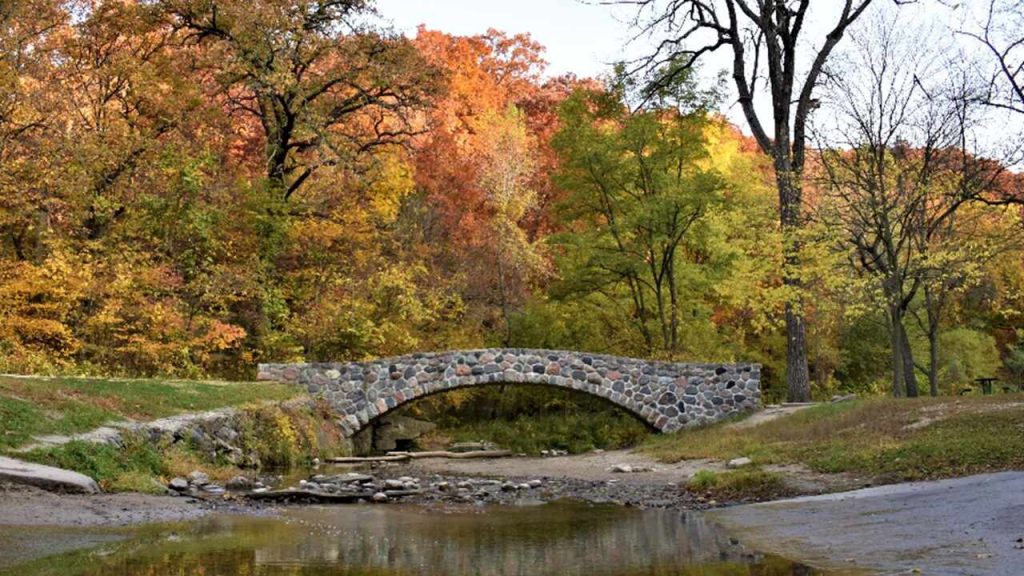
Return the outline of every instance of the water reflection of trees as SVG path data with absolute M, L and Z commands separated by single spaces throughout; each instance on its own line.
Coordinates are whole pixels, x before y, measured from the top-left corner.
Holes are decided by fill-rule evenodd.
M 310 561 L 392 569 L 413 574 L 465 574 L 498 575 L 529 574 L 590 575 L 614 566 L 618 570 L 705 564 L 727 560 L 740 561 L 742 551 L 730 544 L 728 537 L 698 516 L 689 516 L 676 512 L 644 512 L 614 508 L 589 508 L 567 507 L 515 509 L 496 514 L 458 515 L 399 513 L 380 507 L 357 510 L 358 520 L 302 513 L 295 519 L 313 530 L 310 538 L 284 541 L 256 550 L 258 562 L 275 565 L 299 557 Z M 318 538 L 315 531 L 323 531 L 324 535 Z
M 259 576 L 365 576 L 476 575 L 487 576 L 598 575 L 637 576 L 730 575 L 771 576 L 809 574 L 779 559 L 752 559 L 722 531 L 699 516 L 667 511 L 645 511 L 575 506 L 545 506 L 470 513 L 426 512 L 417 508 L 367 507 L 299 508 L 280 520 L 229 517 L 211 520 L 197 526 L 196 533 L 178 542 L 148 543 L 105 558 L 89 574 L 122 574 L 129 576 L 176 574 L 233 574 Z

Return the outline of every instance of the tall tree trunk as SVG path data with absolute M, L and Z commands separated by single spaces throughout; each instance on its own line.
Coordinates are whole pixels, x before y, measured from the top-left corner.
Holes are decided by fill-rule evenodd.
M 906 315 L 904 310 L 901 314 L 901 320 L 896 327 L 901 342 L 903 373 L 907 397 L 914 398 L 919 397 L 919 392 L 915 366 L 913 359 L 913 353 L 906 330 L 902 321 L 902 317 Z
M 938 379 L 938 345 L 937 332 L 929 332 L 929 366 L 928 375 L 930 394 L 933 398 L 939 396 Z
M 806 336 L 801 290 L 802 283 L 796 270 L 800 262 L 799 254 L 800 244 L 796 234 L 801 224 L 802 190 L 788 158 L 783 154 L 777 156 L 775 164 L 784 246 L 784 284 L 796 297 L 795 301 L 791 298 L 785 306 L 787 353 L 787 394 L 789 402 L 807 402 L 811 399 Z
M 634 275 L 630 274 L 627 278 L 630 289 L 634 307 L 634 318 L 638 328 L 645 342 L 647 354 L 650 355 L 654 353 L 655 348 L 653 335 L 646 323 L 647 312 L 646 303 L 639 280 Z
M 503 346 L 509 347 L 511 339 L 511 332 L 509 298 L 505 272 L 503 251 L 499 245 L 497 253 L 497 263 L 499 287 L 500 303 L 504 328 Z
M 802 310 L 799 309 L 799 305 L 789 302 L 785 309 L 787 340 L 787 371 L 788 401 L 793 402 L 806 402 L 811 400 L 809 373 L 807 355 L 806 332 L 804 324 Z
M 669 346 L 671 357 L 675 360 L 678 347 L 679 317 L 679 307 L 674 264 L 674 250 L 666 256 L 667 277 L 670 300 L 670 342 Z
M 899 328 L 902 324 L 902 320 L 898 307 L 894 305 L 890 305 L 888 314 L 889 320 L 889 331 L 892 362 L 892 395 L 897 398 L 904 396 L 904 387 L 905 383 L 904 372 L 904 366 L 903 340 L 900 334 Z
M 938 337 L 940 324 L 942 299 L 936 299 L 930 287 L 926 284 L 924 288 L 928 321 L 927 332 L 929 344 L 929 362 L 928 375 L 930 394 L 933 398 L 939 396 L 938 383 L 938 366 L 939 346 Z

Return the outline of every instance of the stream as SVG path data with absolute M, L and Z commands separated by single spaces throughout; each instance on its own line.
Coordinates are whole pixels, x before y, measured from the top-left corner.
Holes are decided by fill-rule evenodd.
M 24 576 L 54 575 L 69 576 L 233 575 L 264 576 L 276 575 L 407 576 L 473 575 L 488 576 L 599 576 L 740 575 L 777 576 L 825 574 L 780 558 L 752 553 L 699 513 L 664 510 L 641 510 L 618 506 L 559 502 L 516 506 L 458 507 L 430 507 L 405 505 L 293 506 L 274 509 L 272 514 L 259 516 L 220 514 L 185 524 L 153 525 L 127 529 L 66 529 L 0 527 L 0 574 Z M 26 555 L 22 562 L 11 555 L 16 550 Z

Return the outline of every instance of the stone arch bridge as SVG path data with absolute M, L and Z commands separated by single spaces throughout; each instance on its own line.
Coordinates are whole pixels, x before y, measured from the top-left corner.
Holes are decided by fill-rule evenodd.
M 379 417 L 417 398 L 463 387 L 506 383 L 538 384 L 570 389 L 601 397 L 628 411 L 659 432 L 672 432 L 686 427 L 711 423 L 738 412 L 755 410 L 760 404 L 760 364 L 692 364 L 660 362 L 568 351 L 517 349 L 483 349 L 478 350 L 415 354 L 366 362 L 299 364 L 259 364 L 258 380 L 300 384 L 311 394 L 323 397 L 337 410 L 346 435 L 351 436 Z

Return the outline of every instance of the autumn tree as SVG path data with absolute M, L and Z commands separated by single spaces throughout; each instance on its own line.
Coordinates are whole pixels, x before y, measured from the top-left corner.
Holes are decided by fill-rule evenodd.
M 94 240 L 103 236 L 125 212 L 140 182 L 137 177 L 141 167 L 152 161 L 163 150 L 174 131 L 187 131 L 192 116 L 198 109 L 198 96 L 187 76 L 187 72 L 169 45 L 170 33 L 162 24 L 159 11 L 150 5 L 104 1 L 81 16 L 73 34 L 61 43 L 60 54 L 65 64 L 57 73 L 57 78 L 67 90 L 67 115 L 64 134 L 67 139 L 68 163 L 81 177 L 76 186 L 65 189 L 66 200 L 82 205 L 84 217 L 83 225 L 87 237 Z
M 543 237 L 530 233 L 531 224 L 540 221 L 539 191 L 550 192 L 550 181 L 540 162 L 550 160 L 550 126 L 538 119 L 542 115 L 549 120 L 562 92 L 555 91 L 545 103 L 536 95 L 543 67 L 542 48 L 527 35 L 507 35 L 493 29 L 478 36 L 458 37 L 420 28 L 415 42 L 429 61 L 446 72 L 448 92 L 434 105 L 427 119 L 428 132 L 418 138 L 415 145 L 416 181 L 428 209 L 421 225 L 428 244 L 435 245 L 434 266 L 456 281 L 467 305 L 468 325 L 499 336 L 496 340 L 507 341 L 510 314 L 525 300 L 547 268 L 537 249 Z M 549 131 L 539 134 L 540 127 Z
M 0 6 L 0 97 L 0 154 L 21 136 L 30 131 L 41 127 L 43 119 L 24 108 L 28 104 L 26 90 L 33 82 L 27 81 L 38 72 L 43 63 L 38 53 L 44 49 L 46 37 L 65 22 L 65 16 L 54 2 L 39 0 L 10 0 Z
M 923 296 L 928 320 L 922 323 L 929 340 L 931 364 L 927 370 L 933 395 L 937 393 L 937 371 L 940 321 L 947 292 L 970 281 L 976 263 L 985 258 L 988 248 L 963 236 L 963 226 L 971 227 L 966 215 L 971 205 L 996 206 L 1015 201 L 999 191 L 1004 168 L 999 163 L 981 158 L 973 147 L 975 110 L 968 87 L 956 85 L 956 76 L 944 76 L 933 52 L 920 48 L 921 32 L 911 35 L 890 19 L 853 35 L 855 48 L 845 66 L 829 70 L 829 109 L 838 121 L 823 138 L 840 144 L 824 148 L 821 158 L 825 195 L 817 215 L 842 234 L 850 252 L 850 263 L 856 270 L 877 280 L 888 322 L 893 362 L 892 395 L 916 397 L 919 393 L 916 364 L 906 324 L 914 304 Z
M 41 166 L 45 151 L 41 138 L 45 130 L 55 119 L 49 106 L 54 102 L 46 94 L 46 78 L 53 73 L 52 61 L 45 57 L 51 52 L 56 37 L 61 36 L 68 19 L 56 2 L 45 0 L 11 0 L 0 3 L 0 209 L 0 231 L 4 239 L 4 251 L 11 250 L 18 261 L 37 260 L 46 216 L 41 210 L 46 200 L 46 192 L 41 189 Z
M 531 242 L 520 225 L 529 211 L 536 208 L 537 195 L 530 185 L 536 166 L 536 143 L 527 131 L 523 114 L 512 105 L 500 113 L 493 112 L 484 116 L 478 133 L 481 164 L 478 184 L 486 196 L 486 204 L 493 214 L 491 226 L 494 237 L 496 272 L 500 304 L 505 331 L 504 344 L 509 346 L 510 334 L 510 319 L 515 294 L 525 293 L 531 279 L 545 268 L 545 262 L 535 242 Z
M 263 135 L 265 177 L 281 199 L 288 200 L 320 167 L 350 164 L 376 147 L 401 142 L 418 130 L 413 114 L 423 106 L 436 85 L 436 72 L 419 55 L 410 42 L 371 24 L 372 8 L 366 0 L 262 0 L 258 2 L 231 0 L 166 0 L 162 3 L 186 41 L 202 48 L 200 61 L 218 87 L 231 114 L 257 120 Z
M 33 121 L 4 152 L 4 218 L 14 238 L 13 258 L 0 257 L 2 289 L 7 295 L 0 309 L 6 329 L 0 338 L 5 364 L 47 372 L 74 364 L 103 366 L 111 373 L 153 374 L 162 373 L 200 374 L 220 366 L 224 357 L 237 355 L 244 332 L 224 313 L 226 281 L 218 289 L 214 261 L 225 264 L 214 222 L 210 189 L 201 189 L 217 162 L 199 160 L 216 129 L 204 125 L 204 139 L 192 139 L 204 119 L 202 100 L 189 76 L 187 63 L 167 40 L 170 33 L 156 7 L 146 3 L 114 2 L 76 4 L 28 2 L 21 7 L 34 9 L 17 15 L 20 26 L 41 30 L 20 54 L 15 86 L 23 93 L 15 117 Z
M 807 150 L 808 122 L 818 103 L 816 95 L 823 69 L 849 28 L 864 15 L 874 0 L 843 0 L 823 39 L 808 38 L 807 20 L 820 15 L 812 13 L 810 0 L 752 2 L 748 0 L 630 0 L 623 3 L 637 8 L 635 23 L 641 34 L 657 38 L 656 49 L 635 63 L 634 71 L 649 73 L 652 93 L 714 52 L 725 49 L 732 58 L 731 74 L 741 108 L 751 131 L 763 152 L 773 159 L 779 203 L 780 222 L 785 236 L 785 281 L 793 293 L 785 306 L 787 345 L 787 380 L 790 401 L 808 401 L 810 397 L 806 331 L 799 273 L 800 249 L 797 230 L 803 226 L 803 181 Z M 766 117 L 757 109 L 756 102 L 764 88 L 771 103 L 771 115 Z M 808 67 L 801 67 L 802 51 L 808 48 L 808 41 L 816 44 L 807 55 Z

